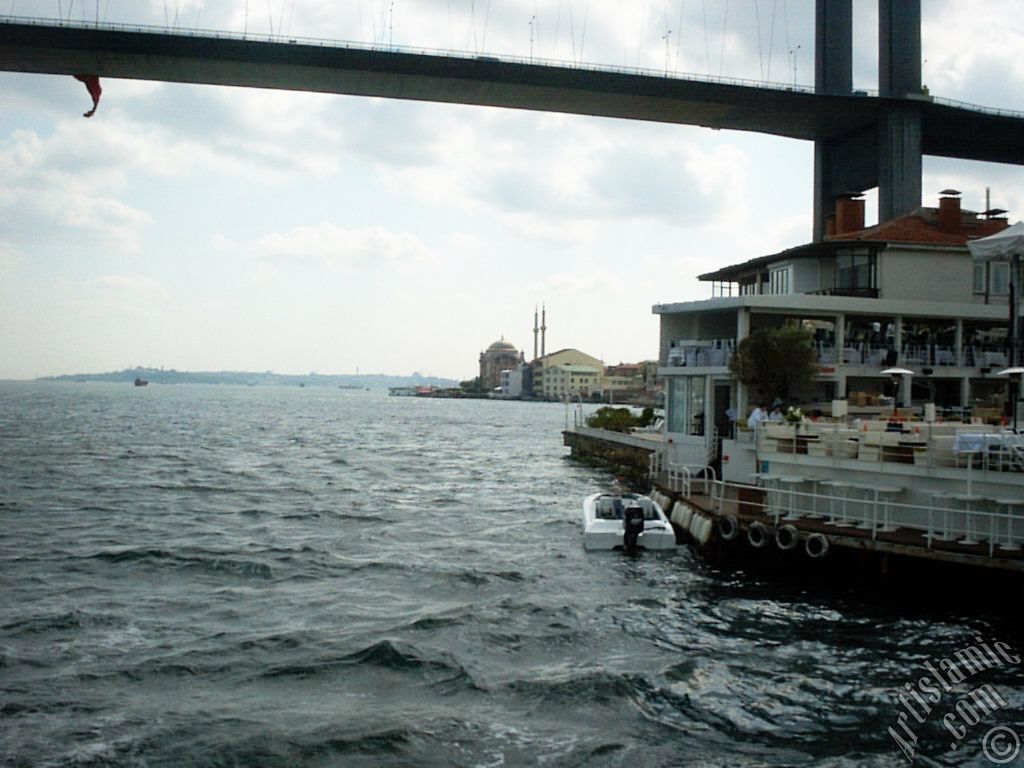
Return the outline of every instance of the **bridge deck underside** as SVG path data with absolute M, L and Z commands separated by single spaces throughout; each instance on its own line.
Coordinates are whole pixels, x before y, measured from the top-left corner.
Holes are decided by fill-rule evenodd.
M 890 100 L 874 97 L 829 95 L 606 71 L 498 61 L 492 58 L 470 58 L 315 45 L 12 23 L 0 23 L 0 70 L 52 74 L 96 74 L 103 77 L 308 91 L 579 114 L 765 133 L 781 137 L 872 146 L 885 111 L 898 107 L 920 109 L 923 153 L 1024 165 L 1024 119 L 989 114 L 917 100 Z

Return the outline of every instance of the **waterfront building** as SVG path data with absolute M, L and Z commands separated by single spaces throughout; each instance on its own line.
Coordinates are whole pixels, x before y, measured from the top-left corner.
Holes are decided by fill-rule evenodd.
M 603 383 L 604 390 L 602 400 L 621 402 L 627 400 L 635 404 L 663 406 L 664 394 L 662 383 L 658 376 L 659 360 L 645 360 L 638 363 L 623 363 L 605 368 Z
M 904 378 L 898 400 L 903 403 L 935 403 L 939 410 L 960 415 L 988 404 L 997 406 L 1006 389 L 1006 377 L 996 373 L 1007 365 L 1007 319 L 1011 279 L 1019 287 L 1019 275 L 1011 275 L 1010 260 L 975 264 L 966 245 L 969 240 L 991 235 L 1007 227 L 1006 219 L 961 210 L 959 194 L 947 189 L 936 208 L 924 208 L 872 227 L 864 227 L 863 199 L 840 200 L 827 239 L 721 268 L 699 277 L 712 284 L 712 299 L 657 305 L 652 309 L 660 318 L 660 366 L 657 372 L 667 385 L 666 431 L 676 443 L 688 444 L 712 461 L 717 437 L 731 430 L 729 415 L 739 414 L 742 424 L 754 404 L 745 387 L 731 376 L 728 365 L 738 343 L 756 329 L 799 323 L 813 332 L 818 369 L 814 402 L 826 410 L 834 400 L 846 400 L 851 410 L 874 407 L 881 414 L 881 397 L 892 379 L 881 371 L 896 364 L 915 372 Z
M 479 369 L 480 385 L 483 391 L 493 391 L 501 386 L 501 371 L 517 368 L 523 361 L 523 355 L 515 346 L 502 338 L 490 345 L 479 357 Z
M 643 396 L 644 392 L 642 365 L 621 363 L 617 365 L 605 367 L 602 381 L 601 398 L 603 402 L 614 403 L 617 398 L 619 402 L 629 399 L 635 399 Z
M 578 396 L 583 399 L 590 399 L 595 392 L 600 392 L 601 369 L 583 365 L 561 364 L 547 367 L 544 372 L 543 385 L 543 394 L 546 399 L 559 399 Z
M 533 363 L 533 393 L 537 396 L 556 400 L 568 392 L 581 393 L 584 398 L 589 398 L 592 392 L 601 390 L 603 375 L 604 363 L 599 359 L 572 348 L 566 348 L 538 357 Z M 592 388 L 583 393 L 578 380 L 574 388 L 571 383 L 572 378 L 580 379 L 585 372 L 577 371 L 575 375 L 570 373 L 567 381 L 563 373 L 557 373 L 553 370 L 563 366 L 567 366 L 588 369 L 594 373 L 585 375 L 586 385 Z
M 500 393 L 496 393 L 499 397 L 506 398 L 520 398 L 529 394 L 527 387 L 530 381 L 529 372 L 531 366 L 527 363 L 523 362 L 513 368 L 509 369 L 505 369 L 500 372 Z

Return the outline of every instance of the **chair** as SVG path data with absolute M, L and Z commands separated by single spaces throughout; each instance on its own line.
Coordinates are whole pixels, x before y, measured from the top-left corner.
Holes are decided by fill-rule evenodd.
M 980 543 L 972 537 L 975 533 L 973 523 L 977 510 L 976 508 L 980 506 L 985 502 L 985 498 L 976 494 L 970 493 L 955 494 L 953 498 L 964 503 L 963 513 L 965 518 L 965 530 L 966 534 L 965 538 L 961 539 L 958 543 L 966 546 L 972 546 Z
M 608 520 L 613 520 L 617 518 L 615 504 L 613 498 L 606 496 L 598 498 L 595 513 L 597 519 Z
M 876 527 L 876 532 L 882 532 L 886 533 L 893 532 L 897 529 L 891 522 L 891 516 L 892 506 L 896 497 L 904 490 L 900 487 L 890 486 L 877 486 L 874 490 L 875 496 L 876 520 L 877 522 L 877 510 L 880 504 L 883 512 L 883 521 L 881 527 Z
M 800 518 L 795 502 L 797 494 L 797 488 L 804 483 L 804 478 L 799 476 L 787 476 L 789 475 L 778 478 L 780 489 L 780 495 L 785 492 L 786 498 L 786 514 L 783 519 L 790 521 L 797 520 Z M 778 512 L 775 517 L 778 519 Z
M 846 518 L 848 498 L 844 490 L 851 486 L 847 482 L 835 480 L 825 480 L 820 483 L 821 486 L 826 488 L 831 492 L 829 496 L 829 519 L 827 524 L 839 527 L 847 526 L 852 524 Z M 836 503 L 840 498 L 838 494 L 842 494 L 841 498 L 841 511 L 838 516 L 836 512 Z
M 1005 551 L 1017 551 L 1021 550 L 1021 545 L 1015 541 L 1013 534 L 1013 524 L 1015 516 L 1013 512 L 1015 508 L 1024 506 L 1024 500 L 1015 498 L 1000 498 L 995 500 L 997 505 L 1006 507 L 1006 533 L 1005 542 L 998 545 L 999 549 Z M 990 556 L 992 553 L 992 546 L 997 536 L 993 535 L 990 540 Z

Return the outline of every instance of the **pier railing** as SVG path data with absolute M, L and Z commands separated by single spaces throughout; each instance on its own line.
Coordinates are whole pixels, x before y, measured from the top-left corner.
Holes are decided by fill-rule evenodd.
M 892 539 L 909 546 L 950 549 L 991 557 L 1016 556 L 1024 544 L 1024 498 L 992 498 L 977 494 L 935 493 L 929 504 L 909 504 L 896 500 L 901 488 L 893 486 L 764 474 L 757 478 L 758 495 L 751 495 L 751 485 L 712 480 L 710 496 L 712 507 L 720 514 L 736 513 L 745 518 L 765 518 L 776 527 L 789 524 L 799 528 L 802 521 L 813 522 L 816 530 L 867 537 L 873 540 Z

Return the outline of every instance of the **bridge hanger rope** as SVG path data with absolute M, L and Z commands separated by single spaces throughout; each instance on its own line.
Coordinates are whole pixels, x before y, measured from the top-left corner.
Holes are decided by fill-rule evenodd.
M 678 69 L 681 62 L 681 44 L 684 18 L 685 0 L 680 0 L 680 8 L 679 21 L 677 27 L 676 65 Z
M 488 28 L 490 7 L 491 5 L 491 0 L 487 0 L 487 4 L 485 10 L 483 29 L 481 40 L 481 49 L 486 51 L 486 40 Z
M 708 31 L 706 0 L 702 0 L 702 9 L 704 32 L 704 36 L 706 59 L 706 72 L 709 78 L 711 76 L 710 63 L 710 51 L 708 33 Z
M 626 17 L 626 13 L 620 1 L 620 25 L 622 37 L 623 53 L 623 65 L 627 67 L 634 66 L 640 66 L 648 40 L 648 30 L 651 0 L 647 0 L 643 10 L 639 32 L 636 41 L 636 48 L 634 56 L 631 60 L 629 46 L 631 41 L 627 37 L 626 32 L 629 28 Z
M 539 54 L 540 48 L 540 24 L 538 18 L 538 0 L 535 0 L 534 4 L 533 21 L 531 34 L 533 39 L 536 43 L 537 49 Z M 531 57 L 532 55 L 532 49 L 531 51 Z
M 762 37 L 760 15 L 759 10 L 760 0 L 754 0 L 758 45 L 760 71 L 762 82 L 765 78 L 764 61 L 762 42 Z
M 449 30 L 449 48 L 453 51 L 455 47 L 452 15 L 451 0 L 447 0 L 447 7 Z
M 576 53 L 575 26 L 573 10 L 573 0 L 568 0 L 569 16 L 570 33 L 572 57 L 574 64 L 577 60 Z
M 727 0 L 725 0 L 723 16 L 723 24 L 720 57 L 719 76 L 724 75 L 724 54 L 726 43 L 728 12 L 729 5 Z
M 586 35 L 589 10 L 589 0 L 585 0 L 584 5 L 584 13 L 581 36 L 580 47 L 580 60 L 582 61 Z
M 786 0 L 783 0 L 783 9 L 784 25 L 786 48 L 787 52 L 791 50 L 790 40 L 789 35 L 788 12 L 787 4 Z
M 562 4 L 561 0 L 559 0 L 556 15 L 554 39 L 553 47 L 554 55 L 557 56 L 558 45 L 560 29 Z

